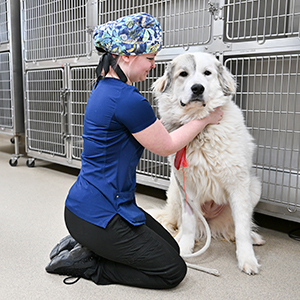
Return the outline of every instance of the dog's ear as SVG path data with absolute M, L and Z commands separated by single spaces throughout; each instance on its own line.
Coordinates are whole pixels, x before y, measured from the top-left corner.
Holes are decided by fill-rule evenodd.
M 171 76 L 173 67 L 172 69 L 171 64 L 172 63 L 169 63 L 165 71 L 163 76 L 157 79 L 152 85 L 152 89 L 154 92 L 158 92 L 162 93 L 166 91 L 170 86 L 172 81 L 172 76 Z
M 223 91 L 225 96 L 227 96 L 235 94 L 236 90 L 236 82 L 233 75 L 231 74 L 227 68 L 220 63 L 219 63 L 217 67 L 218 69 L 218 78 Z

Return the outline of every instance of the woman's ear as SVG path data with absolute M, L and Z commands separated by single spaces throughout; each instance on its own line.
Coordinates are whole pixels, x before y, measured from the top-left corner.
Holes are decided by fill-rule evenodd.
M 130 61 L 130 56 L 128 55 L 120 55 L 119 58 L 120 59 L 127 63 Z

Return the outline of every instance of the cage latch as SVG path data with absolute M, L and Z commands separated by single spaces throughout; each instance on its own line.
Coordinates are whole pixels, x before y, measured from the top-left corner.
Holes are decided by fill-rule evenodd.
M 70 136 L 67 132 L 67 115 L 66 100 L 68 93 L 69 95 L 69 90 L 67 89 L 61 89 L 60 92 L 61 113 L 61 133 L 62 139 L 65 139 L 70 137 Z

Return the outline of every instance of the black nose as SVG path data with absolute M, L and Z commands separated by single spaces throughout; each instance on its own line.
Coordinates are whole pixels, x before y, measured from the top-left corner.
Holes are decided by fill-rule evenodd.
M 191 88 L 192 91 L 194 95 L 198 95 L 196 96 L 203 94 L 203 93 L 205 89 L 203 85 L 199 84 L 194 84 Z

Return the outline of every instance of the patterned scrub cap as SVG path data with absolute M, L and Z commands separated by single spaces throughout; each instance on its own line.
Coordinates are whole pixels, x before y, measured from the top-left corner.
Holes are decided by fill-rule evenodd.
M 162 30 L 158 21 L 152 16 L 146 13 L 138 13 L 120 18 L 115 21 L 111 21 L 96 27 L 93 35 L 95 47 L 109 53 L 119 55 L 135 55 L 158 52 L 162 46 Z

